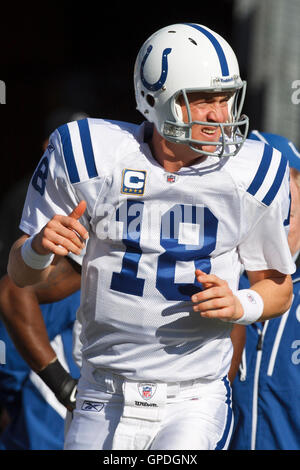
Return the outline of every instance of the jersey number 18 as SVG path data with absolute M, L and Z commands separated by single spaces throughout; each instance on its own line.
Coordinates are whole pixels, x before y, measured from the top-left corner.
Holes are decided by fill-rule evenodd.
M 211 268 L 210 255 L 215 248 L 217 235 L 218 221 L 208 208 L 200 206 L 176 204 L 162 215 L 160 227 L 160 244 L 166 250 L 158 257 L 156 279 L 156 289 L 168 300 L 190 300 L 191 295 L 201 289 L 201 285 L 194 278 L 194 283 L 175 283 L 175 277 L 176 262 L 194 262 L 194 267 L 209 274 Z M 116 220 L 123 223 L 123 242 L 126 248 L 122 263 L 122 268 L 120 273 L 113 272 L 110 288 L 116 291 L 138 296 L 143 296 L 145 280 L 137 276 L 139 263 L 143 253 L 140 245 L 144 203 L 133 200 L 129 200 L 123 203 L 127 205 L 126 211 L 122 207 L 117 210 Z M 179 224 L 186 224 L 199 225 L 200 220 L 203 224 L 197 244 L 193 245 L 187 245 L 179 242 Z M 132 220 L 136 217 L 139 210 L 140 223 L 135 225 L 134 232 L 130 228 Z M 135 214 L 130 211 L 134 204 Z

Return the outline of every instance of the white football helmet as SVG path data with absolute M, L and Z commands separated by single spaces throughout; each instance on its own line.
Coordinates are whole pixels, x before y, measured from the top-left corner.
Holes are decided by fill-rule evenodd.
M 188 24 L 177 24 L 165 27 L 156 32 L 144 43 L 139 52 L 135 63 L 134 80 L 137 109 L 144 115 L 146 119 L 154 123 L 159 133 L 166 139 L 172 142 L 187 144 L 198 153 L 209 155 L 232 156 L 236 154 L 244 143 L 248 130 L 248 117 L 241 114 L 246 88 L 246 82 L 241 80 L 237 59 L 230 45 L 219 35 L 205 26 L 190 23 Z M 188 98 L 188 93 L 200 91 L 209 92 L 223 92 L 232 91 L 233 95 L 228 102 L 230 119 L 228 123 L 192 121 L 191 113 Z M 219 142 L 208 142 L 216 147 L 216 152 L 206 152 L 199 149 L 198 145 L 207 145 L 207 141 L 203 141 L 192 139 L 192 127 L 195 123 L 206 126 L 220 127 L 221 137 Z M 182 95 L 187 108 L 189 122 L 184 124 L 178 98 Z M 244 132 L 240 131 L 239 126 L 245 126 Z

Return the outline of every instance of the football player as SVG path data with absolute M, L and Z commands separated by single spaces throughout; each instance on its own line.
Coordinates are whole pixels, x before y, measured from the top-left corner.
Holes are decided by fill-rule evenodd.
M 204 26 L 191 23 L 167 26 L 153 34 L 141 47 L 135 64 L 134 79 L 137 107 L 147 120 L 140 125 L 94 119 L 86 119 L 60 126 L 51 136 L 50 143 L 37 168 L 29 187 L 20 227 L 26 233 L 12 246 L 8 267 L 9 276 L 20 286 L 37 283 L 49 276 L 58 257 L 72 253 L 79 254 L 88 238 L 87 248 L 82 267 L 81 301 L 79 311 L 82 328 L 82 366 L 73 418 L 65 442 L 65 449 L 227 449 L 232 427 L 231 390 L 227 375 L 232 355 L 231 331 L 233 324 L 247 324 L 281 314 L 289 308 L 292 295 L 291 274 L 295 268 L 288 246 L 284 220 L 288 217 L 289 203 L 288 164 L 279 152 L 260 142 L 245 141 L 249 120 L 241 114 L 246 84 L 240 79 L 238 63 L 232 48 L 220 35 Z M 251 288 L 238 290 L 239 277 L 243 268 L 247 271 Z

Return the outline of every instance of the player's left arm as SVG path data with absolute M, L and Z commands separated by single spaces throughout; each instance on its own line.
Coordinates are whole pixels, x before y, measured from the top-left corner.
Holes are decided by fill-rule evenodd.
M 196 270 L 196 274 L 197 280 L 203 285 L 203 291 L 193 295 L 191 299 L 194 304 L 193 309 L 199 312 L 201 316 L 208 318 L 218 318 L 224 321 L 232 322 L 236 322 L 244 316 L 245 310 L 245 305 L 241 302 L 240 298 L 241 291 L 233 292 L 226 281 L 213 274 L 207 274 L 200 270 Z M 251 291 L 257 292 L 258 296 L 256 299 L 254 294 L 254 309 L 256 300 L 260 298 L 262 301 L 262 308 L 261 313 L 255 321 L 264 321 L 274 317 L 279 316 L 289 309 L 292 301 L 292 281 L 290 275 L 283 274 L 275 270 L 265 270 L 261 271 L 247 271 L 248 278 L 251 286 Z
M 257 271 L 247 271 L 248 279 L 250 283 L 251 289 L 257 292 L 262 297 L 264 304 L 263 314 L 259 319 L 261 322 L 284 314 L 291 306 L 293 297 L 293 285 L 291 275 L 281 273 L 276 270 L 269 270 Z

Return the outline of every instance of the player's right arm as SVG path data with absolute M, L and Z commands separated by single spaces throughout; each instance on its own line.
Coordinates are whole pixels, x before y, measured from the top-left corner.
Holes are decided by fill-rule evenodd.
M 73 181 L 72 175 L 78 172 L 79 164 L 73 154 L 73 145 L 70 139 L 70 129 L 66 124 L 51 134 L 48 146 L 37 167 L 29 184 L 20 224 L 20 228 L 26 234 L 14 243 L 9 256 L 8 273 L 15 283 L 21 287 L 34 284 L 47 279 L 56 263 L 58 258 L 64 256 L 69 252 L 77 255 L 83 246 L 83 242 L 87 237 L 87 231 L 89 227 L 89 217 L 85 200 L 89 200 L 89 206 L 92 206 L 88 194 L 78 191 L 78 186 L 74 186 L 76 181 L 83 190 L 80 177 Z
M 84 242 L 88 237 L 88 233 L 85 227 L 77 220 L 84 214 L 86 207 L 85 201 L 81 201 L 68 216 L 60 215 L 56 215 L 44 226 L 40 232 L 36 234 L 32 240 L 31 246 L 33 253 L 42 256 L 47 260 L 47 256 L 54 254 L 57 255 L 49 266 L 42 269 L 37 269 L 32 267 L 25 262 L 22 252 L 22 247 L 28 238 L 28 235 L 21 236 L 13 245 L 10 252 L 8 266 L 8 273 L 15 284 L 19 287 L 23 287 L 41 282 L 46 281 L 55 267 L 60 257 L 65 256 L 70 252 L 79 256 L 84 246 Z

